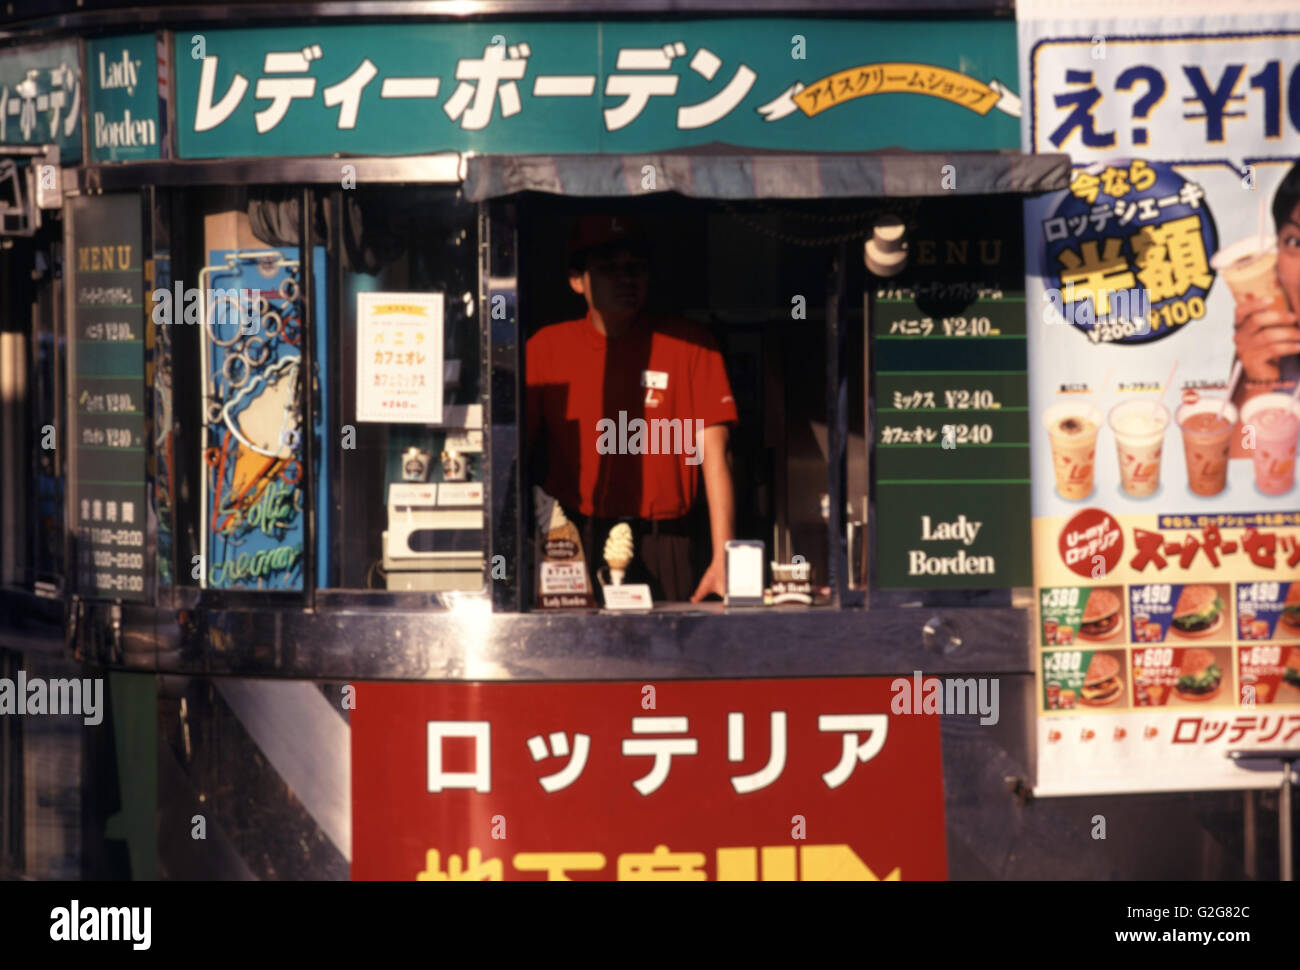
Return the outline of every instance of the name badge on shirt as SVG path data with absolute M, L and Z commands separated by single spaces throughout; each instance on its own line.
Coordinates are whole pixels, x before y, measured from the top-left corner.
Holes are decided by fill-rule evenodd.
M 660 390 L 666 390 L 668 386 L 668 381 L 669 375 L 665 372 L 653 371 L 647 370 L 642 372 L 641 382 L 641 386 L 651 389 Z

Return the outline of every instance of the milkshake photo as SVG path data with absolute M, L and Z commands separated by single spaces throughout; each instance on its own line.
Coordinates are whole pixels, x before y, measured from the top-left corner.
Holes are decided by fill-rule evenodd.
M 1097 435 L 1102 422 L 1102 412 L 1094 406 L 1085 402 L 1066 402 L 1055 404 L 1044 414 L 1044 425 L 1050 437 L 1057 492 L 1063 499 L 1078 501 L 1088 497 L 1093 492 L 1095 456 Z
M 1157 401 L 1147 400 L 1133 400 L 1116 405 L 1110 412 L 1109 423 L 1116 440 L 1122 490 L 1130 496 L 1141 498 L 1152 496 L 1159 486 L 1160 465 L 1165 431 L 1170 417 L 1168 409 Z
M 1175 415 L 1182 435 L 1187 472 L 1188 487 L 1193 494 L 1203 496 L 1217 495 L 1225 489 L 1232 433 L 1238 414 L 1236 407 L 1221 398 L 1201 398 L 1181 405 Z
M 1251 398 L 1242 408 L 1242 429 L 1254 429 L 1254 446 L 1253 452 L 1256 486 L 1265 495 L 1281 495 L 1294 488 L 1294 469 L 1297 446 L 1297 435 L 1300 430 L 1300 405 L 1289 395 L 1270 393 Z
M 1238 304 L 1252 299 L 1266 301 L 1272 309 L 1285 311 L 1287 307 L 1285 298 L 1277 277 L 1277 239 L 1272 236 L 1249 236 L 1219 250 L 1209 263 L 1221 275 Z

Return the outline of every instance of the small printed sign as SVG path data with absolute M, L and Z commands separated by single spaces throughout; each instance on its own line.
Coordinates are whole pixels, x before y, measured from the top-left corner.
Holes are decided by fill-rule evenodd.
M 1132 640 L 1135 644 L 1198 641 L 1207 642 L 1232 641 L 1233 635 L 1230 586 L 1226 584 L 1154 584 L 1129 586 L 1130 612 L 1132 620 Z
M 1262 644 L 1237 647 L 1238 675 L 1238 698 L 1244 708 L 1259 705 L 1300 705 L 1300 646 Z
M 1242 640 L 1300 640 L 1300 582 L 1281 583 L 1275 582 L 1253 582 L 1236 584 L 1238 638 Z
M 1129 707 L 1124 650 L 1093 651 L 1089 650 L 1064 650 L 1046 653 L 1043 657 L 1043 708 L 1048 711 L 1090 708 L 1122 709 Z
M 443 420 L 443 393 L 444 379 L 443 346 L 444 307 L 443 294 L 434 292 L 420 293 L 367 292 L 357 294 L 357 422 L 441 424 Z
M 1125 622 L 1123 587 L 1061 587 L 1043 588 L 1040 593 L 1041 644 L 1048 647 L 1069 645 L 1079 641 L 1108 643 L 1124 641 Z

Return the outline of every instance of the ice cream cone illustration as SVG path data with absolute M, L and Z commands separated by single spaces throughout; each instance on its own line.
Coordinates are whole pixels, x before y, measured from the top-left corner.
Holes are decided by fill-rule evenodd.
M 286 460 L 294 457 L 300 432 L 297 402 L 299 363 L 297 357 L 288 357 L 279 361 L 237 393 L 223 409 L 223 417 L 227 426 L 243 448 L 260 455 Z
M 634 555 L 634 542 L 631 527 L 626 523 L 618 523 L 611 530 L 604 546 L 604 558 L 609 567 L 612 585 L 621 585 L 627 569 Z

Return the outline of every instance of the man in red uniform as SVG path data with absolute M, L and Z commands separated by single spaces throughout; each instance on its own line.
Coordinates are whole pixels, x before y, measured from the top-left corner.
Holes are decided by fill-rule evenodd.
M 658 317 L 645 313 L 649 273 L 648 248 L 640 228 L 625 216 L 598 215 L 580 218 L 570 242 L 570 287 L 588 303 L 585 317 L 544 327 L 527 342 L 527 438 L 530 448 L 543 439 L 548 459 L 543 489 L 555 498 L 580 530 L 589 562 L 602 563 L 604 543 L 614 523 L 629 522 L 636 542 L 636 558 L 628 574 L 628 582 L 649 582 L 656 599 L 701 601 L 712 592 L 723 596 L 725 543 L 733 538 L 734 514 L 728 426 L 739 421 L 721 354 L 708 331 L 686 319 Z M 703 476 L 714 553 L 698 584 L 691 563 L 689 518 Z

